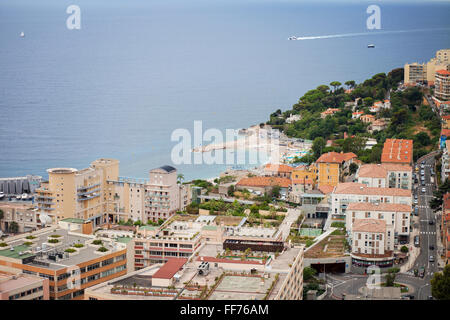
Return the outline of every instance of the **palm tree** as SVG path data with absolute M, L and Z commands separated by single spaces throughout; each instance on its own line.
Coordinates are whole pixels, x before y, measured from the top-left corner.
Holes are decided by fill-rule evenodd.
M 177 177 L 177 183 L 179 184 L 183 183 L 181 182 L 185 180 L 183 179 L 185 179 L 183 174 L 178 174 Z

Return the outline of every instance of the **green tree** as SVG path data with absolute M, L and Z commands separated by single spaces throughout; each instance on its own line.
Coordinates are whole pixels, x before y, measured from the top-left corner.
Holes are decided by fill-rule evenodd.
M 14 221 L 10 223 L 9 227 L 9 231 L 12 233 L 18 233 L 19 229 L 19 225 Z
M 335 89 L 332 91 L 336 92 L 337 88 L 342 85 L 341 84 L 339 81 L 334 81 L 330 83 L 330 87 L 331 86 Z
M 314 278 L 314 277 L 317 273 L 317 272 L 314 268 L 310 267 L 305 267 L 303 271 L 303 279 L 304 281 L 308 281 Z
M 280 193 L 281 187 L 277 185 L 276 185 L 274 186 L 273 187 L 271 193 L 272 197 L 278 198 L 280 197 Z
M 450 266 L 448 263 L 444 268 L 443 272 L 436 272 L 431 280 L 431 283 L 432 295 L 435 299 L 442 300 L 450 300 Z
M 429 136 L 426 132 L 421 132 L 417 134 L 416 133 L 414 140 L 415 143 L 418 143 L 423 146 L 427 146 L 431 144 L 431 140 Z
M 356 173 L 359 167 L 358 166 L 356 163 L 351 163 L 349 167 L 349 171 L 351 175 Z
M 348 80 L 350 81 L 346 81 L 345 84 L 349 89 L 353 89 L 355 86 L 356 82 L 353 80 Z
M 178 174 L 177 177 L 177 183 L 180 184 L 185 180 L 183 179 L 185 179 L 183 174 Z
M 402 246 L 400 250 L 401 252 L 406 253 L 409 251 L 409 250 L 407 246 Z
M 233 197 L 234 195 L 235 190 L 235 186 L 234 185 L 230 185 L 227 190 L 227 194 L 228 196 Z
M 323 148 L 326 146 L 326 143 L 324 138 L 322 137 L 318 137 L 314 139 L 312 146 L 312 151 L 314 155 L 315 159 L 318 159 L 322 153 Z
M 447 178 L 438 188 L 438 190 L 434 192 L 434 198 L 429 202 L 430 208 L 434 210 L 435 211 L 440 211 L 442 207 L 443 197 L 446 193 L 450 192 L 450 182 Z

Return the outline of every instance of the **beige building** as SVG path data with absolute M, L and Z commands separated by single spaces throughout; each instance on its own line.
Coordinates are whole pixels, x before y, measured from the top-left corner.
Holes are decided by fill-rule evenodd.
M 36 189 L 36 200 L 39 211 L 51 217 L 54 222 L 67 218 L 75 218 L 93 221 L 94 228 L 106 222 L 106 196 L 105 191 L 107 186 L 106 182 L 110 179 L 117 179 L 119 172 L 119 161 L 112 159 L 98 159 L 91 163 L 90 167 L 80 170 L 72 168 L 53 168 L 47 170 L 49 177 L 48 181 L 42 183 L 40 188 Z
M 369 187 L 388 188 L 412 189 L 412 167 L 406 164 L 386 163 L 380 164 L 365 164 L 360 166 L 356 174 L 358 184 L 359 183 L 363 183 Z
M 117 179 L 108 181 L 107 196 L 107 204 L 108 221 L 114 223 L 131 219 L 135 221 L 139 220 L 146 224 L 149 221 L 156 222 L 160 219 L 165 220 L 174 214 L 178 211 L 183 211 L 190 201 L 189 185 L 179 184 L 177 171 L 174 167 L 168 166 L 164 166 L 150 170 L 148 180 L 144 179 L 124 178 L 120 177 Z
M 9 202 L 4 203 L 0 202 L 0 210 L 3 211 L 3 219 L 0 220 L 0 231 L 9 232 L 11 224 L 14 222 L 18 224 L 18 232 L 21 233 L 36 230 L 40 227 L 39 212 L 32 205 L 28 204 Z
M 49 300 L 49 280 L 41 277 L 24 274 L 20 274 L 0 273 L 0 300 Z
M 405 64 L 404 69 L 404 84 L 414 84 L 420 82 L 427 82 L 431 85 L 435 83 L 435 75 L 436 71 L 441 69 L 448 70 L 450 66 L 450 49 L 442 49 L 436 52 L 436 57 L 432 58 L 429 62 L 420 64 L 416 62 L 409 64 Z
M 436 98 L 442 101 L 450 101 L 450 72 L 446 70 L 438 70 L 437 72 L 436 70 L 435 89 L 434 94 L 435 98 Z

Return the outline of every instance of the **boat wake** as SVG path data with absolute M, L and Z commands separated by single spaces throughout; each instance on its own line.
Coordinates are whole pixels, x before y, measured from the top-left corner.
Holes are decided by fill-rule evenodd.
M 379 35 L 390 34 L 405 33 L 422 32 L 431 31 L 446 30 L 450 30 L 450 28 L 430 28 L 426 29 L 419 29 L 403 30 L 381 31 L 368 32 L 358 33 L 352 33 L 338 34 L 330 35 L 312 36 L 308 36 L 300 37 L 292 36 L 287 39 L 291 40 L 306 40 L 325 39 L 334 38 L 353 37 L 362 36 Z

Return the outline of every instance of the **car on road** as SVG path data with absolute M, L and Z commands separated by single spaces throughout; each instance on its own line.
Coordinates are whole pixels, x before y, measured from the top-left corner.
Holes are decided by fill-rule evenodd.
M 416 199 L 414 199 L 414 204 L 418 204 L 418 200 Z
M 423 180 L 424 182 L 425 178 L 422 174 L 421 179 L 422 182 Z
M 421 189 L 422 193 L 426 193 L 426 188 L 423 188 Z
M 414 299 L 414 295 L 409 294 L 405 294 L 400 297 L 404 300 L 412 300 Z
M 434 220 L 430 219 L 432 220 L 429 220 L 429 225 L 434 225 Z
M 421 176 L 425 175 L 425 171 L 423 170 L 420 171 Z
M 414 211 L 414 215 L 416 216 L 420 215 L 418 213 L 418 208 L 419 207 L 415 206 Z
M 414 245 L 417 247 L 421 246 L 420 245 L 420 238 L 419 236 L 415 236 L 414 239 Z
M 429 262 L 434 262 L 435 261 L 434 256 L 430 256 L 429 258 Z
M 434 250 L 434 245 L 429 245 L 429 249 L 432 250 Z
M 421 186 L 425 186 L 425 182 L 423 181 L 421 181 Z
M 425 269 L 424 267 L 420 267 L 419 270 L 419 277 L 423 278 L 425 275 Z

